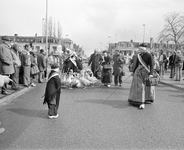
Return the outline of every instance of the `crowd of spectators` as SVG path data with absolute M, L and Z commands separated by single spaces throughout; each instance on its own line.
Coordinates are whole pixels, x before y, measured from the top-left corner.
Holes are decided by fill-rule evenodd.
M 43 49 L 40 50 L 40 54 L 37 54 L 33 49 L 30 44 L 26 44 L 22 49 L 17 43 L 13 43 L 10 39 L 10 38 L 6 36 L 2 36 L 1 40 L 0 41 L 0 74 L 6 76 L 10 77 L 11 81 L 10 83 L 6 83 L 2 86 L 1 93 L 5 95 L 9 95 L 11 90 L 19 90 L 21 85 L 27 87 L 28 89 L 31 85 L 33 87 L 37 85 L 32 80 L 38 78 L 38 81 L 40 84 L 45 77 L 43 74 L 44 71 L 46 71 L 46 67 L 47 59 Z

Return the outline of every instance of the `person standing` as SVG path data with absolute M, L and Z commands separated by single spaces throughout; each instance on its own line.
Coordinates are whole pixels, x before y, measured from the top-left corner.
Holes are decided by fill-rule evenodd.
M 138 106 L 141 109 L 145 108 L 145 104 L 148 103 L 153 103 L 155 99 L 155 90 L 154 86 L 146 86 L 146 79 L 151 79 L 153 76 L 153 67 L 154 69 L 153 63 L 153 59 L 150 53 L 148 53 L 146 49 L 146 45 L 143 43 L 142 45 L 141 43 L 137 52 L 137 56 L 135 65 L 133 69 L 133 79 L 132 81 L 128 99 L 128 101 L 130 104 Z
M 103 60 L 101 55 L 99 53 L 97 49 L 95 49 L 93 54 L 91 54 L 88 64 L 88 66 L 91 66 L 91 69 L 95 77 L 98 78 L 97 73 L 98 72 L 96 72 L 100 65 Z
M 60 99 L 61 87 L 61 80 L 59 76 L 59 67 L 57 63 L 56 63 L 51 66 L 51 71 L 49 75 L 49 78 L 46 85 L 45 93 L 43 98 L 44 98 L 43 104 L 46 104 L 47 102 L 48 108 L 48 116 L 50 119 L 57 118 L 59 116 L 58 113 L 59 103 Z
M 165 63 L 167 60 L 166 56 L 163 52 L 163 50 L 160 50 L 160 54 L 158 59 L 159 61 L 160 71 L 160 75 L 162 78 L 165 72 Z
M 122 78 L 124 70 L 123 69 L 123 65 L 125 62 L 124 56 L 122 59 L 119 53 L 118 51 L 113 57 L 114 64 L 113 65 L 113 70 L 114 80 L 115 86 L 117 86 L 119 82 L 119 86 L 121 86 L 122 82 Z
M 180 50 L 177 50 L 176 56 L 174 64 L 175 64 L 176 76 L 175 82 L 176 81 L 180 81 L 182 77 L 182 73 L 183 61 L 184 60 Z
M 21 57 L 21 61 L 23 69 L 23 84 L 25 87 L 29 87 L 30 85 L 30 70 L 31 64 L 30 51 L 29 53 L 30 49 L 29 45 L 26 44 L 24 47 L 24 50 L 22 50 Z
M 2 42 L 0 44 L 0 73 L 1 75 L 5 75 L 9 77 L 10 77 L 10 75 L 14 73 L 13 59 L 12 56 L 10 48 L 11 48 L 10 38 L 6 36 L 2 36 L 2 40 L 1 38 Z M 9 94 L 7 90 L 7 83 L 5 83 L 2 87 L 1 95 L 2 94 L 7 95 Z
M 20 52 L 18 45 L 14 44 L 13 44 L 11 48 L 11 52 L 14 64 L 14 71 L 15 71 L 14 73 L 10 75 L 10 77 L 13 81 L 12 83 L 11 81 L 12 90 L 18 90 L 21 88 L 18 86 L 19 82 L 19 76 L 21 63 L 19 55 L 19 50 Z
M 175 67 L 174 63 L 175 61 L 176 53 L 177 52 L 173 51 L 171 56 L 169 58 L 169 65 L 171 70 L 170 74 L 170 78 L 173 78 L 175 74 Z
M 104 57 L 104 61 L 102 63 L 103 68 L 102 71 L 102 76 L 101 81 L 104 85 L 105 86 L 110 87 L 110 85 L 112 81 L 112 68 L 113 70 L 112 62 L 112 58 L 109 56 L 107 51 L 104 51 L 103 53 Z
M 40 72 L 39 73 L 38 82 L 41 83 L 43 82 L 44 72 L 46 69 L 46 58 L 44 54 L 44 50 L 42 49 L 41 48 L 40 52 L 37 57 L 37 61 L 38 67 Z

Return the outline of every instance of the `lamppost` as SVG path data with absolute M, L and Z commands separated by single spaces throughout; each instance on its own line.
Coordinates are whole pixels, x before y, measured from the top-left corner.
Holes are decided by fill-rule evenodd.
M 110 50 L 110 42 L 111 36 L 108 36 L 109 40 L 109 52 Z
M 48 56 L 48 0 L 46 0 L 46 23 L 45 21 L 46 27 L 46 56 Z
M 143 24 L 143 42 L 144 44 L 145 32 L 145 24 Z
M 44 34 L 44 30 L 45 30 L 44 26 L 44 22 L 45 20 L 46 19 L 42 18 L 42 44 L 44 41 L 44 37 L 43 39 Z

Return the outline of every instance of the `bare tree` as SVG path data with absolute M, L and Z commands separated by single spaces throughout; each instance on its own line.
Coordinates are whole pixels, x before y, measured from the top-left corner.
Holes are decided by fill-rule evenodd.
M 57 38 L 61 39 L 62 37 L 62 30 L 60 22 L 58 20 L 58 27 L 57 34 Z
M 164 42 L 165 40 L 168 44 L 169 41 L 173 41 L 174 42 L 176 47 L 175 49 L 176 51 L 179 47 L 180 46 L 184 44 L 184 15 L 182 15 L 179 13 L 174 12 L 167 14 L 165 17 L 165 24 L 163 29 L 159 34 L 159 39 L 157 40 Z
M 53 34 L 53 28 L 52 17 L 49 17 L 48 26 L 48 36 L 52 36 Z

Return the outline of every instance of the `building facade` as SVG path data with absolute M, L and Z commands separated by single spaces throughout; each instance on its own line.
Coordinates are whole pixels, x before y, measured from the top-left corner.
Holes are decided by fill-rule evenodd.
M 141 43 L 130 41 L 131 42 L 125 41 L 120 41 L 117 43 L 110 43 L 109 46 L 109 51 L 112 56 L 116 50 L 123 54 L 125 58 L 126 64 L 128 64 L 130 60 L 133 56 L 135 51 L 138 50 L 139 44 Z M 157 53 L 162 49 L 165 53 L 167 57 L 168 57 L 172 54 L 170 53 L 176 49 L 176 48 L 175 44 L 171 44 L 167 43 L 168 44 L 162 43 L 144 43 L 147 45 L 147 49 L 148 51 L 152 51 Z M 178 49 L 181 50 L 183 55 L 184 55 L 184 46 L 179 46 Z
M 39 52 L 40 49 L 44 49 L 45 51 L 46 47 L 46 37 L 44 36 L 19 36 L 16 34 L 13 36 L 8 36 L 11 40 L 12 42 L 16 43 L 22 48 L 23 48 L 25 44 L 31 44 L 33 48 L 33 49 L 35 52 Z M 57 51 L 58 49 L 58 45 L 63 46 L 63 44 L 66 48 L 73 49 L 73 41 L 67 38 L 57 39 L 59 38 L 52 37 L 48 37 L 48 51 L 46 52 L 50 53 L 53 52 L 53 53 Z M 1 35 L 0 38 L 2 37 Z

